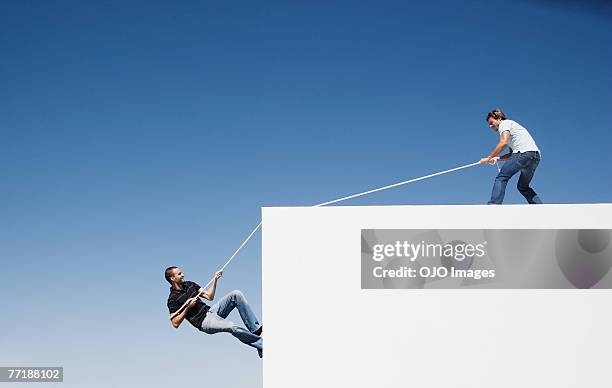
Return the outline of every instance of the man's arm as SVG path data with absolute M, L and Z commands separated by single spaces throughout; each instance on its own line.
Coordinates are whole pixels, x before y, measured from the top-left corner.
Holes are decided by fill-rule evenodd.
M 174 328 L 178 328 L 182 322 L 185 318 L 188 311 L 196 304 L 197 300 L 197 296 L 192 298 L 191 298 L 178 310 L 170 315 L 170 319 L 172 324 Z
M 207 291 L 202 288 L 199 289 L 199 294 L 204 298 L 210 301 L 214 299 L 215 294 L 218 280 L 222 275 L 223 271 L 217 271 L 215 274 L 212 284 L 208 291 Z
M 498 154 L 502 152 L 507 145 L 509 141 L 510 135 L 509 131 L 505 131 L 500 135 L 500 139 L 495 147 L 487 157 L 481 159 L 480 162 L 482 164 L 489 164 Z M 510 155 L 508 153 L 499 159 L 506 158 Z
M 197 294 L 193 297 L 187 300 L 179 309 L 174 312 L 170 314 L 170 319 L 172 323 L 173 327 L 178 328 L 186 316 L 186 315 L 190 308 L 194 306 L 196 303 L 198 296 L 201 296 L 208 300 L 213 300 L 216 290 L 218 280 L 222 275 L 222 271 L 216 271 L 212 284 L 208 291 L 207 291 L 202 288 L 199 289 Z

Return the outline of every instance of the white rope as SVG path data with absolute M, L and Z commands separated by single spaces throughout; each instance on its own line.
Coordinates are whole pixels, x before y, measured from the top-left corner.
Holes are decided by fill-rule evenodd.
M 312 207 L 319 207 L 324 206 L 354 198 L 373 193 L 397 187 L 403 185 L 434 177 L 440 175 L 463 169 L 471 167 L 480 164 L 480 162 L 476 162 L 470 164 L 442 171 L 428 175 L 417 178 L 412 179 L 401 182 L 378 188 L 344 197 L 334 200 L 315 205 Z
M 366 195 L 412 183 L 459 170 L 472 167 L 481 163 L 479 162 L 475 162 L 458 167 L 446 170 L 420 177 L 404 181 L 378 188 L 359 193 L 344 197 L 314 205 L 311 207 L 321 207 L 355 198 Z M 260 227 L 262 223 L 260 222 L 223 266 L 219 271 L 223 271 L 229 264 Z M 214 278 L 204 287 L 205 288 L 211 284 Z
M 239 247 L 232 255 L 222 267 L 219 271 L 223 271 L 231 262 L 234 258 L 246 244 L 261 226 L 263 224 L 260 222 L 252 231 Z M 213 282 L 214 278 L 214 276 L 203 288 L 205 289 Z
M 333 200 L 314 205 L 311 207 L 321 207 L 370 194 L 423 180 L 474 166 L 480 164 L 480 162 L 475 162 L 469 164 L 420 177 L 400 182 L 374 189 L 351 195 Z M 231 262 L 261 226 L 261 221 L 252 231 L 235 252 L 230 257 L 219 271 L 223 271 Z M 176 311 L 176 312 L 171 315 L 171 318 L 177 314 L 186 306 L 187 302 Z M 202 288 L 205 289 L 214 281 L 215 277 L 214 277 Z

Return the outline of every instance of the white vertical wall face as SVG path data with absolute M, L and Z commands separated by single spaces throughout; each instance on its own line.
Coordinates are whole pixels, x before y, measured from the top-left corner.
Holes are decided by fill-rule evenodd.
M 361 290 L 361 229 L 445 229 L 477 228 L 486 229 L 591 228 L 612 229 L 612 205 L 552 205 L 516 206 L 422 206 L 303 208 L 263 208 L 263 318 L 265 325 L 264 388 L 360 387 L 479 388 L 610 387 L 609 356 L 612 344 L 612 290 L 408 290 L 397 289 Z

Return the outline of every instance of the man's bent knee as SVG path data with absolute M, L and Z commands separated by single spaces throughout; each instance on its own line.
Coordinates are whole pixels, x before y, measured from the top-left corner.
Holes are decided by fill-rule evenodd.
M 241 298 L 243 299 L 245 298 L 243 293 L 239 290 L 234 290 L 230 292 L 230 295 L 233 297 Z

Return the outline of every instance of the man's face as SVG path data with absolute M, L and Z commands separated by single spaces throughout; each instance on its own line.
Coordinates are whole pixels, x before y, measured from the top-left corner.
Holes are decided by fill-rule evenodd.
M 500 119 L 496 119 L 492 117 L 489 117 L 487 120 L 489 127 L 495 130 L 497 130 L 499 129 L 499 125 L 501 121 Z
M 179 268 L 175 268 L 171 277 L 171 281 L 175 283 L 182 284 L 184 283 L 184 275 L 181 269 Z

